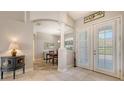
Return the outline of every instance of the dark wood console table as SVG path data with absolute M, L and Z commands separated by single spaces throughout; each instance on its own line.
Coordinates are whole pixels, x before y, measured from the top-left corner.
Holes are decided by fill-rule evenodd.
M 2 56 L 1 59 L 1 79 L 3 79 L 3 73 L 6 72 L 13 71 L 13 79 L 15 79 L 15 74 L 16 70 L 21 69 L 23 69 L 23 75 L 25 72 L 25 56 L 14 56 L 16 57 L 8 56 Z

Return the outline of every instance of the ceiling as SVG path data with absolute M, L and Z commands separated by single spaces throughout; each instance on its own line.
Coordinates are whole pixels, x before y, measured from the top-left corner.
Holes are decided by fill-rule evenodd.
M 30 14 L 30 18 L 31 20 L 42 19 L 49 19 L 47 18 L 51 19 L 58 20 L 58 17 L 60 12 L 58 11 L 31 11 Z M 72 19 L 75 20 L 76 20 L 89 14 L 93 12 L 94 11 L 67 11 L 67 12 Z
M 91 13 L 94 11 L 71 11 L 67 13 L 70 15 L 68 16 L 72 17 L 73 20 L 78 20 L 78 19 L 90 14 Z
M 39 32 L 46 33 L 54 35 L 60 35 L 60 28 L 58 23 L 53 21 L 37 21 L 39 22 L 35 22 L 34 25 L 34 29 L 35 31 L 33 32 Z M 65 33 L 66 34 L 74 32 L 73 31 L 73 29 L 67 26 L 66 26 L 65 30 L 66 28 Z
M 41 20 L 43 21 L 35 21 L 34 23 L 35 31 L 33 32 L 39 32 L 48 33 L 54 35 L 60 35 L 60 31 L 59 27 L 60 29 L 58 22 L 52 21 L 45 21 Z M 49 13 L 49 11 L 45 12 L 40 11 L 38 12 L 31 12 L 32 15 L 34 15 L 30 17 L 34 20 L 42 18 L 40 19 L 50 19 L 57 20 L 58 18 L 58 16 L 59 12 L 55 11 L 57 12 L 53 11 L 55 12 L 50 11 Z M 69 12 L 70 11 L 67 12 L 70 17 L 74 20 L 76 20 L 80 19 L 80 18 L 90 14 L 92 12 L 90 11 L 71 11 Z M 66 28 L 65 34 L 72 33 L 73 31 L 74 30 L 70 27 L 66 26 L 65 30 Z

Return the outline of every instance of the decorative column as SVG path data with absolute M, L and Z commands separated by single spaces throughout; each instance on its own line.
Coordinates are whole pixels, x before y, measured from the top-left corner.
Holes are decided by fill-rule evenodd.
M 65 25 L 66 24 L 62 23 L 60 25 L 61 30 L 60 28 L 61 33 L 60 37 L 61 35 L 61 39 L 60 48 L 64 48 L 64 29 L 65 31 L 64 27 L 65 29 Z
M 66 58 L 67 60 L 66 56 L 67 58 L 66 53 L 66 48 L 64 46 L 64 35 L 65 29 L 65 25 L 64 20 L 65 22 L 66 16 L 67 16 L 65 12 L 61 12 L 59 17 L 60 17 L 59 23 L 60 27 L 61 35 L 60 40 L 61 38 L 60 42 L 61 40 L 60 45 L 60 47 L 58 53 L 58 71 L 61 71 L 62 72 L 67 70 L 67 62 Z
M 26 25 L 27 21 L 27 11 L 24 11 L 24 22 Z

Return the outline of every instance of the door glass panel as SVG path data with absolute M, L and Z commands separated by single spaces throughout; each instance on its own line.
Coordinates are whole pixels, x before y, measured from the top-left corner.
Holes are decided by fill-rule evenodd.
M 81 42 L 80 47 L 83 48 L 87 48 L 87 41 L 79 41 Z
M 105 62 L 104 58 L 105 60 L 104 55 L 99 55 L 98 63 L 97 66 L 101 68 L 104 68 L 104 60 Z
M 104 27 L 100 27 L 102 28 L 98 29 L 98 61 L 97 66 L 100 68 L 109 70 L 113 70 L 112 55 L 113 54 L 112 51 L 113 53 L 112 49 L 113 51 L 112 40 L 113 35 L 112 30 L 112 26 L 106 26 Z
M 80 42 L 80 47 L 79 45 L 80 49 L 80 63 L 84 65 L 88 64 L 88 53 L 87 40 L 87 31 L 82 31 L 84 32 L 80 32 L 80 38 L 79 36 Z
M 111 70 L 113 69 L 113 65 L 112 60 L 113 62 L 112 57 L 112 53 L 113 55 L 112 50 L 113 49 L 112 42 L 112 29 L 108 29 L 110 30 L 106 30 L 105 33 L 105 68 Z
M 105 58 L 105 68 L 111 70 L 113 68 L 112 59 L 112 55 L 106 55 Z
M 108 39 L 112 39 L 112 31 L 110 30 L 106 31 L 105 32 L 105 38 Z
M 105 40 L 104 39 L 104 31 L 100 31 L 99 34 L 99 39 Z

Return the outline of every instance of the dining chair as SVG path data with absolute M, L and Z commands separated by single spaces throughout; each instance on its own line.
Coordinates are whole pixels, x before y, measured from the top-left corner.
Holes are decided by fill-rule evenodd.
M 54 60 L 56 60 L 57 65 L 58 63 L 58 50 L 56 50 L 56 53 L 54 55 Z
M 53 56 L 52 56 L 54 53 L 54 51 L 48 51 L 50 52 L 46 53 L 46 64 L 48 60 L 49 62 L 50 64 L 51 59 L 53 62 Z

